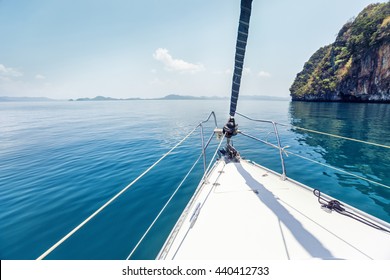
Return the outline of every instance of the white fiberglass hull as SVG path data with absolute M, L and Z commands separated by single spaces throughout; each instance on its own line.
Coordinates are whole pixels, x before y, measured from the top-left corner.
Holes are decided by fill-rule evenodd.
M 390 259 L 390 233 L 376 229 L 350 218 L 334 212 L 328 213 L 322 210 L 312 189 L 289 179 L 282 181 L 278 175 L 267 169 L 243 160 L 239 162 L 227 162 L 218 160 L 204 182 L 200 184 L 195 194 L 172 231 L 157 259 L 190 259 L 194 260 L 217 259 L 263 259 L 276 260 L 299 259 Z M 343 204 L 346 209 L 358 214 L 390 231 L 389 224 Z

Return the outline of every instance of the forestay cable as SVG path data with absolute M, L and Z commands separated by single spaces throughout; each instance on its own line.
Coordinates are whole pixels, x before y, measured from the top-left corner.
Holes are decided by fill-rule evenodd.
M 153 168 L 179 146 L 190 136 L 192 135 L 199 126 L 198 125 L 180 141 L 166 153 L 152 165 L 134 180 L 123 189 L 119 192 L 102 206 L 86 219 L 66 235 L 62 238 L 45 252 L 36 259 L 38 260 L 42 260 L 60 245 L 70 237 L 81 228 L 93 218 L 103 210 L 110 204 L 126 191 Z

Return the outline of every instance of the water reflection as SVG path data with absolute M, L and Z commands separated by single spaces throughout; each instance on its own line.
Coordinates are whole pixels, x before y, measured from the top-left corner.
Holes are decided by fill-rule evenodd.
M 338 103 L 319 103 L 291 102 L 289 110 L 291 124 L 296 126 L 371 142 L 378 143 L 390 146 L 390 104 L 360 104 Z M 309 157 L 333 166 L 386 185 L 390 185 L 390 149 L 383 148 L 312 133 L 294 128 L 296 144 L 293 148 L 302 151 Z M 345 197 L 347 201 L 352 197 L 355 203 L 359 201 L 364 204 L 365 210 L 375 214 L 375 207 L 379 206 L 388 214 L 387 218 L 385 213 L 377 215 L 383 219 L 390 220 L 390 189 L 363 181 L 337 171 L 327 170 L 322 174 L 336 179 L 337 186 L 333 183 L 326 187 Z M 336 191 L 333 188 L 344 187 Z M 364 194 L 365 199 L 358 197 Z M 369 197 L 371 202 L 366 202 Z

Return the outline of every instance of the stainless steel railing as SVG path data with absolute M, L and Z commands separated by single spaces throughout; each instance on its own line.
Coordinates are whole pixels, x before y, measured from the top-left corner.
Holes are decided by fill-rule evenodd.
M 272 125 L 274 131 L 273 132 L 275 135 L 277 145 L 272 144 L 272 143 L 267 140 L 263 140 L 256 137 L 248 134 L 241 131 L 239 131 L 239 133 L 245 136 L 261 142 L 267 145 L 269 145 L 273 147 L 278 149 L 279 151 L 280 158 L 282 170 L 281 179 L 284 180 L 286 179 L 286 171 L 284 159 L 283 153 L 284 155 L 284 150 L 290 146 L 288 146 L 282 147 L 280 139 L 279 132 L 277 128 L 277 123 L 273 121 L 268 120 L 254 119 L 247 116 L 243 114 L 236 112 L 236 114 L 251 121 L 263 123 L 267 123 Z
M 268 137 L 271 133 L 268 133 L 266 139 L 264 140 L 241 131 L 239 131 L 240 134 L 270 146 L 279 150 L 280 160 L 282 168 L 282 172 L 281 177 L 284 181 L 287 177 L 284 158 L 284 155 L 288 156 L 289 155 L 295 156 L 310 162 L 336 171 L 337 172 L 349 175 L 350 176 L 385 188 L 390 189 L 390 186 L 374 180 L 353 173 L 315 160 L 304 156 L 286 149 L 290 147 L 289 145 L 283 146 L 281 145 L 280 136 L 277 126 L 294 128 L 295 129 L 317 134 L 322 135 L 328 136 L 333 138 L 346 140 L 363 144 L 369 145 L 386 149 L 390 149 L 390 146 L 382 144 L 366 141 L 361 140 L 333 134 L 323 132 L 285 124 L 279 123 L 272 121 L 268 120 L 254 119 L 243 114 L 236 112 L 236 114 L 242 117 L 251 121 L 271 124 L 273 128 L 272 134 L 275 134 L 276 145 L 268 141 Z

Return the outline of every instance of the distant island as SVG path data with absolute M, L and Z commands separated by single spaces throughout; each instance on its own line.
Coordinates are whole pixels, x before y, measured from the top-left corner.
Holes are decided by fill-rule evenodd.
M 97 96 L 93 98 L 85 98 L 71 99 L 68 101 L 118 101 L 139 100 L 203 100 L 207 99 L 209 100 L 222 99 L 226 99 L 222 97 L 208 97 L 202 96 L 198 97 L 194 96 L 179 95 L 173 94 L 171 94 L 160 98 L 116 98 L 101 96 Z
M 390 102 L 390 2 L 378 4 L 372 4 L 365 8 L 355 19 L 351 20 L 342 27 L 334 43 L 318 49 L 305 64 L 302 71 L 298 73 L 295 80 L 290 89 L 292 101 L 333 101 L 356 102 Z
M 83 98 L 73 99 L 69 99 L 69 101 L 110 101 L 127 100 L 142 100 L 139 98 L 128 98 L 124 99 L 108 97 L 101 96 L 97 96 L 93 98 Z
M 92 98 L 85 98 L 71 99 L 68 101 L 115 101 L 138 100 L 227 100 L 231 97 L 207 96 L 193 96 L 185 95 L 171 94 L 166 96 L 158 98 L 129 98 L 121 99 L 109 97 L 99 96 Z M 265 96 L 252 95 L 244 95 L 239 97 L 242 100 L 265 100 L 286 101 L 290 99 L 286 97 Z
M 93 98 L 84 98 L 70 99 L 66 101 L 124 101 L 145 100 L 206 100 L 227 100 L 231 97 L 227 97 L 211 96 L 212 97 L 204 96 L 193 96 L 183 95 L 171 94 L 166 96 L 158 98 L 116 98 L 101 96 L 97 96 Z M 52 99 L 44 97 L 14 97 L 0 96 L 0 102 L 36 102 L 59 101 L 64 101 L 66 100 L 60 100 Z M 242 100 L 259 100 L 282 101 L 287 101 L 290 99 L 287 97 L 261 96 L 255 95 L 244 95 L 239 98 Z

